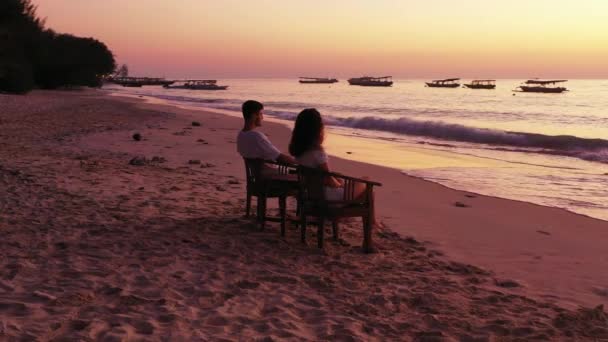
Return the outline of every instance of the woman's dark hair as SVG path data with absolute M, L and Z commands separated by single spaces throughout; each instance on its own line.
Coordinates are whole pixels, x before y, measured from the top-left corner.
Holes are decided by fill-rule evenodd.
M 320 147 L 324 126 L 320 113 L 315 108 L 308 108 L 299 113 L 295 123 L 289 147 L 289 152 L 292 156 L 297 157 L 301 156 L 304 153 L 309 150 Z

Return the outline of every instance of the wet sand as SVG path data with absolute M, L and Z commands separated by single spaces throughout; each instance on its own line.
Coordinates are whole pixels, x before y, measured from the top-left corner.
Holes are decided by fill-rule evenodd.
M 244 218 L 244 170 L 233 144 L 241 120 L 212 112 L 205 113 L 111 98 L 100 92 L 35 92 L 26 96 L 0 96 L 0 285 L 0 338 L 54 340 L 366 340 L 527 340 L 608 338 L 608 317 L 602 308 L 587 304 L 607 298 L 603 289 L 573 297 L 566 291 L 553 298 L 552 287 L 570 289 L 601 283 L 606 254 L 590 259 L 595 246 L 606 239 L 606 223 L 556 209 L 468 194 L 402 175 L 399 171 L 334 158 L 333 166 L 344 173 L 366 174 L 386 184 L 378 191 L 379 215 L 388 228 L 374 232 L 378 253 L 368 255 L 360 253 L 361 225 L 358 221 L 346 222 L 341 242 L 328 241 L 325 250 L 299 244 L 299 232 L 289 228 L 285 239 L 280 238 L 277 224 L 260 233 L 252 219 Z M 556 248 L 539 262 L 549 287 L 521 280 L 509 250 L 535 247 L 538 254 Z M 267 124 L 264 128 L 282 149 L 289 131 L 279 124 Z M 566 241 L 580 242 L 578 254 L 559 250 Z M 566 276 L 576 276 L 582 267 L 589 277 L 557 285 Z M 147 157 L 145 165 L 128 164 L 136 156 Z M 560 267 L 576 261 L 590 262 L 561 271 Z M 137 131 L 144 138 L 138 142 L 130 137 Z M 572 309 L 573 303 L 583 303 L 588 308 Z M 529 245 L 519 246 L 528 233 Z M 314 241 L 313 228 L 308 241 Z M 195 119 L 202 126 L 191 126 Z

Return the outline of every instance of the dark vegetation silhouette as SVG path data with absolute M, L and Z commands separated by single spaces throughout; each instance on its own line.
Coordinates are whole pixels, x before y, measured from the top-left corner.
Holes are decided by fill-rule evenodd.
M 59 34 L 50 29 L 45 29 L 45 22 L 36 16 L 36 6 L 32 4 L 30 0 L 0 0 L 0 91 L 14 93 L 25 93 L 36 87 L 51 89 L 66 87 L 88 86 L 93 87 L 101 85 L 102 77 L 113 72 L 116 66 L 113 54 L 104 43 L 92 38 L 82 38 L 67 34 Z

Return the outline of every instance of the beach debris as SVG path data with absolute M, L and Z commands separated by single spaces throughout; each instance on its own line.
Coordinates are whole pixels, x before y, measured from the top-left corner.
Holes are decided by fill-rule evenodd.
M 608 287 L 606 288 L 594 287 L 591 291 L 597 295 L 601 297 L 605 297 L 608 298 Z
M 137 157 L 133 157 L 129 162 L 130 165 L 137 166 L 143 166 L 148 164 L 149 162 L 149 160 L 144 156 L 135 156 Z
M 602 288 L 594 287 L 592 290 L 592 292 L 599 296 L 603 297 L 608 298 L 608 288 Z
M 226 191 L 226 188 L 220 185 L 217 185 L 216 188 L 216 190 L 221 191 Z
M 485 270 L 475 266 L 458 262 L 449 262 L 444 268 L 449 271 L 457 274 L 466 275 L 489 275 L 489 272 Z
M 33 295 L 39 298 L 41 298 L 49 301 L 53 301 L 57 299 L 58 298 L 54 296 L 45 292 L 36 290 L 38 291 L 33 291 Z
M 608 314 L 604 310 L 604 305 L 599 305 L 594 308 L 588 308 L 582 307 L 576 312 L 561 312 L 554 320 L 554 325 L 559 328 L 572 328 L 577 326 L 581 326 L 589 328 L 596 326 L 604 326 L 608 324 Z
M 535 232 L 546 235 L 550 235 L 552 234 L 546 231 L 540 230 L 538 230 Z
M 204 163 L 199 167 L 204 168 L 210 168 L 215 167 L 215 165 L 210 163 Z
M 152 163 L 165 163 L 167 161 L 164 157 L 160 156 L 153 156 L 151 160 L 149 161 Z
M 467 208 L 471 206 L 469 205 L 458 201 L 454 203 L 454 206 L 461 208 Z
M 192 124 L 192 126 L 199 127 L 197 126 L 201 126 L 200 122 L 196 121 L 193 121 Z
M 202 144 L 208 145 L 209 143 L 203 139 L 198 139 L 197 142 L 204 143 Z
M 67 244 L 64 242 L 57 242 L 59 243 L 55 243 L 55 247 L 59 249 L 63 250 L 67 249 Z
M 197 165 L 201 164 L 201 161 L 197 159 L 191 159 L 193 160 L 189 160 L 188 163 L 188 164 L 193 165 Z
M 352 154 L 354 152 L 349 151 L 345 152 L 348 154 Z
M 71 325 L 74 330 L 79 331 L 83 330 L 88 326 L 89 326 L 91 322 L 90 321 L 80 320 L 75 320 L 71 322 Z
M 259 285 L 259 283 L 255 282 L 251 282 L 247 280 L 241 280 L 236 283 L 236 286 L 242 289 L 254 289 L 258 287 Z
M 478 196 L 471 194 L 465 194 L 465 197 L 470 198 L 475 198 Z
M 495 279 L 495 285 L 504 288 L 511 288 L 520 287 L 521 285 L 515 281 L 513 280 L 503 280 Z
M 418 341 L 443 341 L 444 339 L 444 334 L 440 331 L 420 331 L 415 334 L 415 340 Z
M 85 169 L 85 171 L 91 171 L 95 168 L 99 166 L 99 165 L 98 161 L 84 160 L 80 160 L 79 163 L 81 168 Z
M 133 140 L 137 141 L 141 141 L 142 137 L 140 133 L 134 133 L 132 136 Z

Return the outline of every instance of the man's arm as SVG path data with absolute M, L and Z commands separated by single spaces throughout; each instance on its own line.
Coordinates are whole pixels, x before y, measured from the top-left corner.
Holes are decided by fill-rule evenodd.
M 281 153 L 280 153 L 278 157 L 276 159 L 277 162 L 285 164 L 295 164 L 297 163 L 295 159 L 292 157 L 288 155 Z
M 258 145 L 262 152 L 264 159 L 275 161 L 282 163 L 290 164 L 294 164 L 296 163 L 295 159 L 288 155 L 281 153 L 279 149 L 278 150 L 262 132 L 258 136 L 259 140 L 258 141 Z

